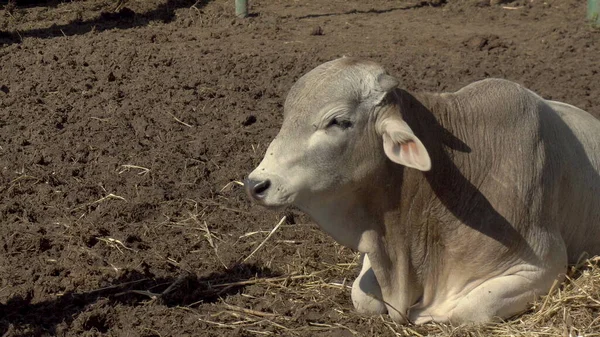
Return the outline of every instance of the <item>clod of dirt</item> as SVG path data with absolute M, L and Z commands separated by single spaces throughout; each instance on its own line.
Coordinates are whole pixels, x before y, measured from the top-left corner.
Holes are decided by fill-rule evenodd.
M 145 250 L 149 248 L 149 246 L 143 242 L 142 238 L 140 236 L 136 235 L 130 235 L 126 238 L 125 242 L 133 248 L 137 250 Z
M 96 315 L 92 315 L 87 319 L 83 325 L 83 328 L 88 331 L 94 329 L 101 333 L 104 333 L 108 331 L 109 327 L 107 323 L 107 319 L 104 315 L 98 314 Z
M 48 238 L 43 237 L 39 239 L 38 251 L 39 250 L 40 252 L 44 252 L 52 248 L 53 244 L 52 243 Z
M 131 244 L 137 242 L 142 242 L 142 239 L 137 235 L 128 235 L 126 239 L 126 243 L 127 243 Z
M 490 5 L 490 1 L 488 0 L 480 0 L 472 3 L 473 6 L 476 7 L 489 7 Z
M 6 85 L 2 85 L 1 87 L 0 85 L 0 91 L 5 92 L 3 93 L 7 94 L 11 91 L 9 89 Z
M 507 44 L 503 41 L 496 35 L 491 34 L 489 35 L 476 35 L 469 38 L 463 41 L 463 45 L 472 49 L 481 51 L 486 50 L 488 51 L 493 49 L 500 48 L 507 48 Z
M 112 12 L 102 12 L 100 16 L 102 20 L 118 20 L 131 19 L 135 16 L 135 12 L 129 8 L 128 7 L 124 7 L 116 13 Z
M 288 225 L 291 225 L 296 224 L 295 214 L 291 211 L 288 211 L 284 213 L 285 218 L 286 216 L 286 221 L 284 222 Z
M 511 3 L 515 1 L 513 0 L 478 0 L 472 2 L 472 5 L 476 7 L 486 7 L 493 6 L 497 5 Z
M 246 117 L 246 118 L 242 123 L 243 126 L 249 126 L 253 124 L 257 121 L 257 119 L 254 115 L 250 115 Z
M 317 36 L 325 35 L 324 34 L 322 27 L 318 26 L 316 26 L 311 30 L 310 35 Z
M 5 13 L 11 15 L 9 14 L 13 14 L 17 7 L 16 0 L 8 0 L 8 3 L 4 6 Z
M 116 79 L 115 74 L 114 76 L 113 72 L 110 72 L 107 78 L 108 81 L 111 82 L 115 81 Z
M 44 166 L 46 166 L 50 164 L 51 162 L 52 161 L 48 158 L 42 155 L 36 163 L 39 165 Z
M 421 5 L 426 5 L 434 7 L 442 6 L 442 5 L 446 4 L 447 0 L 427 0 L 421 2 Z
M 98 242 L 98 240 L 96 236 L 92 235 L 86 237 L 84 237 L 83 240 L 87 247 L 90 248 L 94 247 Z

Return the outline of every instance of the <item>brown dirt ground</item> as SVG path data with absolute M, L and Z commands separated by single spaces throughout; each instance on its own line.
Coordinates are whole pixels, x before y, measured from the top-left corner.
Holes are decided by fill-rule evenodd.
M 251 18 L 235 19 L 232 0 L 131 0 L 118 12 L 112 12 L 115 0 L 80 1 L 23 1 L 0 12 L 0 336 L 252 336 L 268 334 L 290 336 L 388 336 L 427 333 L 420 327 L 396 326 L 385 318 L 354 315 L 347 287 L 356 275 L 356 254 L 335 243 L 295 209 L 277 215 L 251 204 L 237 184 L 259 161 L 267 144 L 277 132 L 285 93 L 297 78 L 320 63 L 344 55 L 368 57 L 383 63 L 410 90 L 454 90 L 479 78 L 498 77 L 518 81 L 546 98 L 561 100 L 600 116 L 600 32 L 585 24 L 585 2 L 576 0 L 524 0 L 489 6 L 478 0 L 452 0 L 440 7 L 424 1 L 358 0 L 309 1 L 251 0 Z M 284 215 L 288 215 L 285 224 L 248 261 L 243 261 Z M 468 331 L 439 327 L 440 335 L 469 335 Z M 599 306 L 580 309 L 584 316 L 598 317 Z

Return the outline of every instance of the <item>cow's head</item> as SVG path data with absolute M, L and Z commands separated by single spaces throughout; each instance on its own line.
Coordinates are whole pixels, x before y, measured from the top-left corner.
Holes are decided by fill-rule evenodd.
M 353 190 L 361 184 L 367 184 L 389 161 L 426 172 L 431 166 L 429 155 L 422 143 L 403 120 L 397 108 L 397 96 L 395 92 L 398 82 L 376 63 L 349 58 L 341 58 L 321 65 L 301 77 L 290 90 L 285 103 L 283 124 L 278 134 L 269 146 L 261 163 L 249 176 L 245 183 L 247 192 L 256 202 L 268 207 L 280 207 L 292 204 L 306 211 L 316 202 L 324 201 L 331 196 Z

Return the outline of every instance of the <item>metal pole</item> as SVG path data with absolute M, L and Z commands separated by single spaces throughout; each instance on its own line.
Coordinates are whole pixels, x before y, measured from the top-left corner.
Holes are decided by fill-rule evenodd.
M 587 17 L 593 27 L 599 27 L 600 29 L 600 0 L 588 0 L 588 8 Z
M 248 16 L 248 0 L 235 0 L 235 12 L 237 17 L 244 18 Z

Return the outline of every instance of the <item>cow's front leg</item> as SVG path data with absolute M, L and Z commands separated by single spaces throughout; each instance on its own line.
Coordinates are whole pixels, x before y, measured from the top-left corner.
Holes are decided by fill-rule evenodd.
M 380 286 L 371 267 L 371 264 L 367 255 L 365 254 L 361 254 L 362 265 L 361 270 L 358 276 L 355 280 L 352 286 L 352 291 L 351 295 L 353 304 L 357 311 L 361 313 L 375 315 L 387 313 L 387 309 L 384 303 L 381 301 L 382 295 Z

